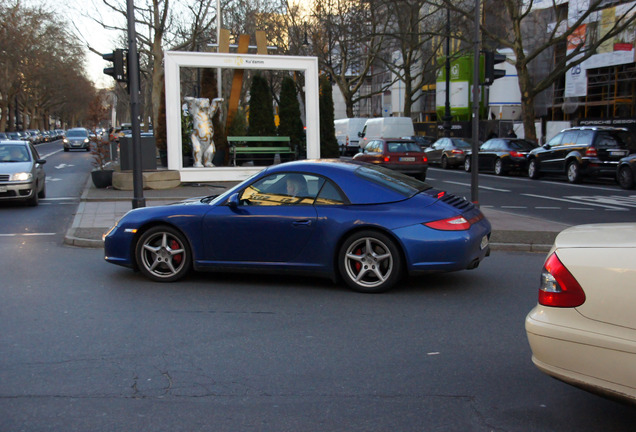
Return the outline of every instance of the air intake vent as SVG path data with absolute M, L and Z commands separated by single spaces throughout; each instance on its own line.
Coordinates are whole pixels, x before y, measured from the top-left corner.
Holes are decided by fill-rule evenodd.
M 446 193 L 439 199 L 443 202 L 461 210 L 466 211 L 471 209 L 475 206 L 463 197 L 459 197 L 452 194 Z

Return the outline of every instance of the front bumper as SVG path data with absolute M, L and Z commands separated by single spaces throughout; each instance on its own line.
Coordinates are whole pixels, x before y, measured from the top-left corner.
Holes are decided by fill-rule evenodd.
M 35 193 L 37 193 L 34 182 L 25 182 L 21 183 L 13 182 L 10 183 L 6 182 L 4 183 L 0 183 L 0 200 L 16 200 L 27 199 L 32 198 Z

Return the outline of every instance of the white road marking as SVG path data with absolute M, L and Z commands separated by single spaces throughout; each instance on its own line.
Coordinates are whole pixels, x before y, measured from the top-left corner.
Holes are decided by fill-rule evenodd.
M 574 200 L 562 198 L 549 197 L 540 195 L 530 194 L 522 194 L 522 195 L 530 197 L 546 199 L 571 203 L 577 204 L 581 204 L 600 207 L 607 209 L 617 210 L 621 210 L 621 207 L 612 206 L 601 204 L 580 202 L 580 200 Z
M 13 237 L 32 236 L 52 236 L 58 234 L 56 233 L 11 233 L 7 234 L 0 234 L 0 237 Z

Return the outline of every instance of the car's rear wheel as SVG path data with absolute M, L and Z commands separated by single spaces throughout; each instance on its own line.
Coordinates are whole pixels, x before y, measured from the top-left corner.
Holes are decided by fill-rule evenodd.
M 399 251 L 394 241 L 384 234 L 376 231 L 365 230 L 356 233 L 348 237 L 340 249 L 338 259 L 340 273 L 346 284 L 355 291 L 367 293 L 378 293 L 386 291 L 393 287 L 401 277 L 402 259 Z
M 466 172 L 470 172 L 471 170 L 471 156 L 467 156 L 464 162 L 464 168 Z
M 163 282 L 170 282 L 175 281 L 185 276 L 190 269 L 192 259 L 188 243 L 184 235 L 174 228 L 167 226 L 155 226 L 142 234 L 139 239 L 136 245 L 135 255 L 139 269 L 144 275 L 153 280 Z
M 539 177 L 539 171 L 537 162 L 534 159 L 528 162 L 528 177 L 532 179 L 538 179 Z
M 622 189 L 632 189 L 635 185 L 634 174 L 630 167 L 624 166 L 619 169 L 617 177 L 617 180 Z
M 569 182 L 572 183 L 579 183 L 581 180 L 580 167 L 577 161 L 571 161 L 567 166 L 567 177 Z
M 448 159 L 446 156 L 443 156 L 441 160 L 441 166 L 443 169 L 447 169 L 449 168 L 449 164 Z

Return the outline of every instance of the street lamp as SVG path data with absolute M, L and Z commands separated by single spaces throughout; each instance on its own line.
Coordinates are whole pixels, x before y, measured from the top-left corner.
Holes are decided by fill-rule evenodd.
M 450 62 L 450 10 L 447 6 L 446 13 L 446 45 L 445 74 L 445 83 L 446 87 L 445 96 L 445 110 L 443 122 L 444 133 L 445 137 L 450 137 L 452 115 L 451 117 L 450 96 L 450 69 L 451 71 Z

